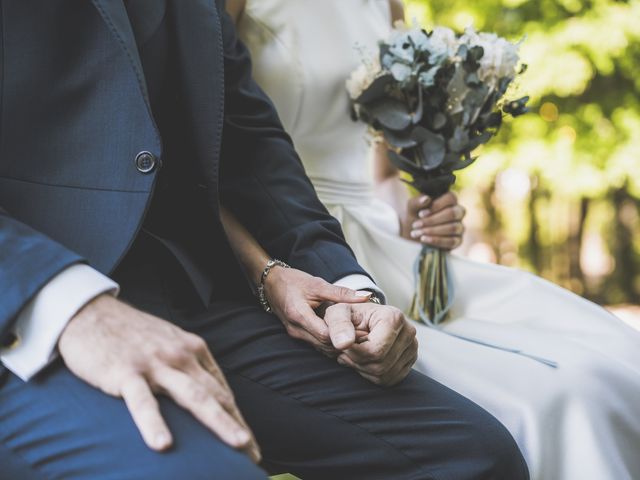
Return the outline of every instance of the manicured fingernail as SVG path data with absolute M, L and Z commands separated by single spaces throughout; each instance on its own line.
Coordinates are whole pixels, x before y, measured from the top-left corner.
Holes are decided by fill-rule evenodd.
M 430 201 L 430 197 L 425 195 L 420 198 L 419 201 L 422 204 L 424 204 Z
M 415 230 L 410 233 L 410 234 L 412 238 L 417 238 L 419 237 L 421 233 L 420 230 Z
M 432 212 L 428 209 L 424 209 L 419 212 L 419 216 L 420 218 L 424 218 L 428 217 L 431 213 Z
M 421 242 L 426 243 L 431 243 L 433 242 L 433 238 L 429 236 L 422 236 L 420 239 Z
M 355 293 L 356 297 L 369 298 L 372 294 L 372 292 L 366 291 L 358 291 Z
M 414 229 L 418 229 L 423 227 L 423 223 L 420 221 L 416 221 L 412 224 L 412 228 Z

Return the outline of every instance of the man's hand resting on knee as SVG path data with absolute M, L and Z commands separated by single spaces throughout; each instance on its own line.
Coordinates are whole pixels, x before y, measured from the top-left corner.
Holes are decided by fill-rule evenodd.
M 286 269 L 276 267 L 267 278 L 265 285 L 267 298 L 274 311 L 292 337 L 308 342 L 327 356 L 336 357 L 338 362 L 355 369 L 360 375 L 376 384 L 387 386 L 396 384 L 407 376 L 416 360 L 418 347 L 415 328 L 397 308 L 368 302 L 368 298 L 346 288 L 334 286 L 323 280 L 295 269 Z M 327 303 L 331 305 L 322 312 L 317 309 Z
M 187 332 L 168 322 L 138 310 L 107 295 L 98 297 L 84 307 L 69 323 L 61 336 L 58 344 L 61 355 L 69 369 L 82 380 L 110 395 L 123 398 L 146 444 L 154 450 L 165 450 L 172 445 L 172 436 L 162 416 L 154 394 L 163 394 L 171 398 L 229 445 L 247 452 L 255 462 L 259 462 L 260 454 L 254 438 L 236 406 L 232 392 L 206 344 L 200 337 Z

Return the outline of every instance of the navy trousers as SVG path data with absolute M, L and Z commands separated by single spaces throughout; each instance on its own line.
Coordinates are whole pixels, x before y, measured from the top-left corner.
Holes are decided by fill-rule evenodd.
M 134 250 L 116 274 L 126 300 L 205 338 L 229 380 L 240 408 L 257 436 L 264 455 L 263 469 L 271 473 L 291 472 L 304 479 L 350 479 L 519 480 L 529 478 L 526 465 L 511 435 L 498 421 L 474 403 L 415 371 L 396 387 L 381 389 L 304 344 L 289 337 L 276 317 L 264 313 L 250 300 L 215 301 L 207 308 L 200 307 L 188 280 L 170 256 L 153 247 Z M 154 453 L 145 446 L 121 399 L 111 398 L 76 379 L 59 360 L 32 382 L 24 383 L 8 372 L 0 383 L 0 478 L 9 480 L 74 479 L 264 479 L 266 472 L 251 464 L 246 457 L 229 448 L 169 399 L 160 398 L 162 411 L 175 437 L 175 447 L 167 453 Z

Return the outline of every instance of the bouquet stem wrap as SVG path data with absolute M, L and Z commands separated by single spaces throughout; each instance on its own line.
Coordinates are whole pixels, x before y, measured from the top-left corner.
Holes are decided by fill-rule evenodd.
M 425 245 L 422 249 L 414 264 L 414 296 L 408 314 L 413 320 L 426 324 L 438 325 L 447 319 L 454 297 L 453 284 L 449 274 L 447 258 L 447 253 L 441 249 Z

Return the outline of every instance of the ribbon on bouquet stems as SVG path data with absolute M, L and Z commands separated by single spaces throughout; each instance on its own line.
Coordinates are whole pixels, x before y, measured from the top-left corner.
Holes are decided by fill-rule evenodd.
M 413 300 L 408 313 L 412 319 L 419 322 L 436 326 L 445 321 L 448 317 L 454 296 L 453 282 L 451 281 L 448 269 L 447 253 L 439 248 L 424 245 L 414 264 L 414 286 L 415 290 Z

